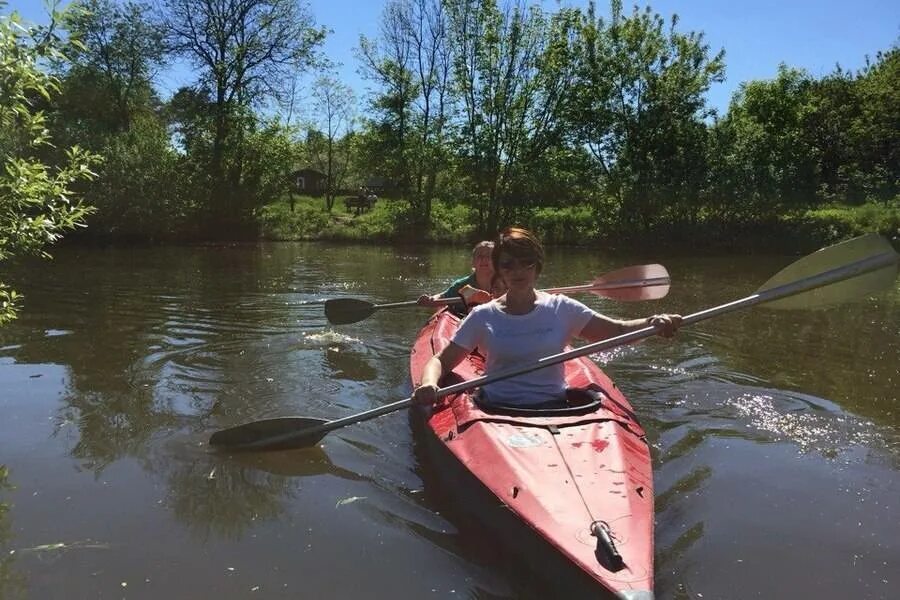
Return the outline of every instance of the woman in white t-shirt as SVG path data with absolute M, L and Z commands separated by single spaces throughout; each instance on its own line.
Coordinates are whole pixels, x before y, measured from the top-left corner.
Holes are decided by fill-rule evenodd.
M 440 378 L 452 369 L 477 347 L 486 360 L 486 374 L 512 367 L 537 362 L 540 358 L 561 352 L 574 336 L 591 342 L 609 338 L 652 325 L 661 326 L 660 335 L 670 338 L 681 324 L 681 316 L 664 314 L 636 320 L 617 320 L 599 314 L 583 304 L 560 294 L 550 294 L 534 289 L 544 262 L 544 251 L 536 237 L 527 230 L 513 227 L 502 231 L 491 255 L 494 268 L 508 288 L 506 294 L 473 309 L 461 324 L 450 344 L 428 361 L 423 373 L 422 381 L 413 394 L 417 402 L 434 403 Z M 538 408 L 562 404 L 565 394 L 564 365 L 558 364 L 485 385 L 482 396 L 486 403 Z

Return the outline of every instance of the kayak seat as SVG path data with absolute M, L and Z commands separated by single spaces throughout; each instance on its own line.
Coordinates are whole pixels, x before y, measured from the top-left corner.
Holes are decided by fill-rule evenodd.
M 447 310 L 461 319 L 465 318 L 469 311 L 469 307 L 464 303 L 460 304 L 453 304 L 448 306 Z
M 581 407 L 587 405 L 599 405 L 604 397 L 602 391 L 594 387 L 586 388 L 566 388 L 566 400 L 568 407 Z
M 565 416 L 586 414 L 600 409 L 605 396 L 602 391 L 593 387 L 587 388 L 568 388 L 565 393 L 565 398 L 537 405 L 523 406 L 490 402 L 479 388 L 473 396 L 473 400 L 480 410 L 489 414 L 501 414 L 523 416 Z

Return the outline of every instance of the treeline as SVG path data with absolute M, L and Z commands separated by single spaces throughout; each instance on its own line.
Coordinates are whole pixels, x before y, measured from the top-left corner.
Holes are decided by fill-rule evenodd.
M 680 31 L 677 15 L 667 19 L 647 8 L 625 11 L 620 1 L 611 2 L 609 16 L 600 16 L 593 2 L 585 12 L 570 8 L 547 14 L 535 6 L 468 1 L 406 0 L 390 4 L 383 14 L 380 37 L 363 41 L 361 54 L 370 77 L 379 85 L 363 135 L 363 159 L 371 169 L 395 180 L 420 222 L 427 225 L 434 198 L 450 198 L 471 205 L 483 230 L 490 231 L 506 221 L 536 222 L 548 230 L 589 209 L 597 230 L 641 232 L 657 229 L 691 229 L 700 220 L 710 223 L 757 222 L 826 203 L 896 202 L 900 169 L 900 53 L 896 46 L 878 55 L 856 74 L 839 69 L 820 79 L 782 64 L 775 79 L 741 84 L 725 116 L 716 115 L 706 102 L 708 88 L 725 77 L 725 53 L 710 49 L 701 33 Z
M 257 235 L 259 208 L 291 193 L 296 169 L 310 166 L 324 173 L 326 206 L 331 211 L 337 191 L 378 176 L 404 204 L 403 219 L 425 236 L 434 222 L 436 203 L 467 207 L 474 229 L 487 233 L 508 222 L 536 223 L 549 230 L 588 219 L 596 230 L 630 234 L 758 222 L 818 206 L 872 202 L 896 207 L 900 174 L 900 51 L 896 45 L 872 58 L 860 72 L 837 69 L 820 78 L 782 64 L 775 79 L 742 83 L 723 116 L 706 104 L 707 90 L 725 76 L 725 52 L 708 46 L 702 33 L 681 30 L 677 16 L 665 17 L 648 8 L 625 9 L 619 0 L 603 8 L 543 10 L 538 4 L 484 0 L 391 0 L 384 9 L 377 36 L 360 39 L 357 57 L 374 91 L 359 112 L 349 88 L 329 74 L 319 47 L 326 34 L 299 0 L 160 0 L 156 5 L 108 0 L 75 0 L 58 17 L 64 48 L 47 66 L 59 92 L 36 97 L 54 145 L 40 150 L 48 164 L 64 164 L 63 149 L 76 145 L 100 157 L 95 178 L 74 184 L 94 210 L 87 234 L 140 239 L 250 237 Z M 163 100 L 157 91 L 174 61 L 190 65 L 197 80 Z M 323 73 L 308 90 L 298 89 L 299 76 Z M 301 96 L 312 119 L 297 120 Z

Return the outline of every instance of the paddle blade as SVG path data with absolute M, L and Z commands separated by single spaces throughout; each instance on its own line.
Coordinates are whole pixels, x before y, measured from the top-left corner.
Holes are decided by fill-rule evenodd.
M 659 299 L 664 297 L 668 294 L 670 287 L 670 280 L 668 272 L 665 267 L 659 264 L 650 264 L 627 267 L 604 275 L 594 280 L 590 291 L 596 295 L 621 301 L 638 301 Z
M 881 268 L 848 278 L 841 281 L 799 294 L 770 302 L 766 306 L 779 309 L 815 308 L 837 304 L 858 297 L 882 290 L 892 285 L 897 277 L 900 258 L 887 240 L 876 234 L 867 234 L 817 251 L 791 264 L 776 274 L 758 289 L 758 293 L 785 285 L 867 259 L 882 255 L 892 255 L 896 258 Z
M 360 321 L 370 316 L 375 310 L 375 305 L 369 302 L 362 300 L 350 298 L 338 298 L 336 299 L 330 299 L 325 302 L 325 314 L 328 321 L 332 324 L 339 325 L 355 323 Z
M 210 438 L 209 445 L 225 450 L 282 450 L 309 447 L 315 445 L 327 432 L 318 428 L 329 421 L 306 417 L 282 417 L 251 422 L 215 432 Z M 303 430 L 311 430 L 308 435 L 304 435 Z M 284 436 L 291 436 L 287 441 Z M 273 440 L 270 444 L 266 440 Z

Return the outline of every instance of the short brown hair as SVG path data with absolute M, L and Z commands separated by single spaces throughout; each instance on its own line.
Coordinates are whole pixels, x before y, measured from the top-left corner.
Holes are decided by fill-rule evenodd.
M 499 259 L 501 253 L 505 253 L 515 258 L 534 261 L 536 273 L 540 273 L 543 267 L 545 256 L 542 245 L 536 236 L 528 230 L 518 227 L 509 227 L 500 232 L 492 253 L 492 261 L 495 271 L 499 273 Z

